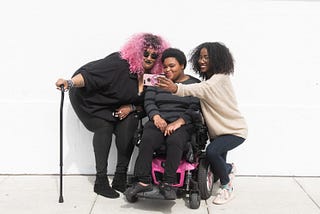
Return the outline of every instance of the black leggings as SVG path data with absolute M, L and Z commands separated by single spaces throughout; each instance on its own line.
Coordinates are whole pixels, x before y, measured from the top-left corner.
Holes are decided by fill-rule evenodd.
M 96 167 L 96 171 L 98 175 L 103 175 L 107 174 L 108 163 L 108 159 L 112 141 L 112 134 L 116 135 L 115 136 L 115 140 L 117 151 L 117 160 L 116 173 L 126 173 L 128 168 L 129 163 L 133 152 L 134 146 L 132 142 L 133 136 L 138 124 L 139 118 L 136 114 L 132 113 L 128 115 L 125 119 L 112 122 L 99 118 L 90 116 L 90 115 L 82 110 L 78 105 L 82 102 L 70 93 L 70 99 L 72 106 L 80 120 L 88 130 L 94 133 L 93 138 L 93 145 L 95 157 Z
M 145 124 L 142 139 L 139 149 L 139 153 L 135 164 L 134 173 L 138 180 L 144 183 L 151 183 L 151 171 L 153 155 L 154 151 L 160 148 L 162 144 L 166 143 L 166 157 L 165 170 L 163 180 L 163 182 L 170 183 L 176 183 L 176 171 L 178 167 L 187 143 L 190 138 L 190 135 L 188 131 L 190 127 L 189 125 L 182 126 L 170 135 L 166 136 L 156 127 L 152 121 L 149 121 Z

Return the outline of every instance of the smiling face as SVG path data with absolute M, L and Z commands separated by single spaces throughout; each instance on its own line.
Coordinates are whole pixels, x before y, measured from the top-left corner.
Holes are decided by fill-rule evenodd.
M 200 69 L 201 72 L 204 73 L 208 71 L 209 67 L 209 57 L 208 52 L 206 48 L 202 48 L 200 51 L 200 53 L 198 61 Z
M 184 68 L 184 65 L 180 65 L 176 58 L 172 57 L 169 57 L 165 59 L 163 63 L 163 69 L 164 73 L 167 78 L 172 80 L 172 81 L 176 82 L 183 78 L 184 74 L 183 72 Z
M 158 56 L 157 52 L 153 48 L 149 48 L 145 50 L 143 54 L 143 67 L 145 71 L 145 73 L 149 73 L 151 69 L 152 69 L 155 64 L 156 60 Z

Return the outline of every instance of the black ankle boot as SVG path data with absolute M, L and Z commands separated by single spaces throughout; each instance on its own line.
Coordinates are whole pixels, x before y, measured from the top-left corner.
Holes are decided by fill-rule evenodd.
M 105 175 L 102 176 L 96 176 L 96 179 L 94 187 L 94 192 L 105 197 L 110 198 L 117 198 L 121 195 L 115 191 L 115 190 L 110 187 L 108 177 Z
M 126 190 L 127 186 L 127 174 L 125 173 L 118 173 L 116 172 L 112 182 L 112 188 L 119 191 L 123 193 Z

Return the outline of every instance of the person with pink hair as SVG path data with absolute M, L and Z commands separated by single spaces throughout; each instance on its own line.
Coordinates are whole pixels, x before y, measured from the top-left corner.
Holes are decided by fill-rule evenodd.
M 63 85 L 64 90 L 69 91 L 69 97 L 73 108 L 80 120 L 88 130 L 94 133 L 93 138 L 93 145 L 95 157 L 96 171 L 96 178 L 94 188 L 94 192 L 105 197 L 112 198 L 116 198 L 120 196 L 117 190 L 123 193 L 127 186 L 127 171 L 134 147 L 132 140 L 139 121 L 143 111 L 144 93 L 143 74 L 146 73 L 158 74 L 162 72 L 161 56 L 163 51 L 169 47 L 169 43 L 159 36 L 149 33 L 138 33 L 133 35 L 124 45 L 119 52 L 115 52 L 102 59 L 87 63 L 81 67 L 72 75 L 71 79 L 58 79 L 55 84 L 57 88 L 61 90 Z M 115 136 L 115 142 L 117 150 L 117 162 L 115 174 L 111 188 L 107 177 L 108 159 L 113 133 Z

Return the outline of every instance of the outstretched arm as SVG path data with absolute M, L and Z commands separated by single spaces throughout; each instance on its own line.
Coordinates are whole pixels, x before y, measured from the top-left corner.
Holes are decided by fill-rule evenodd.
M 63 79 L 61 78 L 57 80 L 56 85 L 57 89 L 61 90 L 60 89 L 61 85 L 63 85 L 65 89 L 70 89 L 72 87 L 83 87 L 85 86 L 85 82 L 83 77 L 80 73 L 78 74 L 71 79 L 69 80 Z
M 155 85 L 157 86 L 172 93 L 176 93 L 178 88 L 178 86 L 171 80 L 165 77 L 158 77 L 158 83 Z

